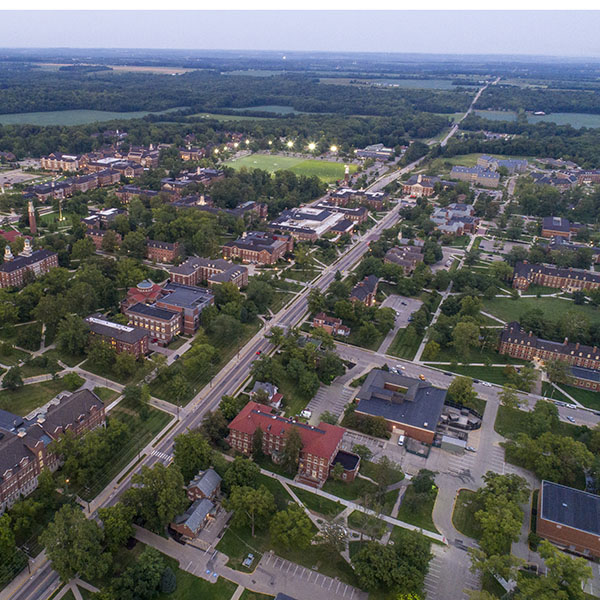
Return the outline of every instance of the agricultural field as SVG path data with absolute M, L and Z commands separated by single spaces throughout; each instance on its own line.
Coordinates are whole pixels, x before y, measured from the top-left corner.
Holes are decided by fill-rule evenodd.
M 244 167 L 249 168 L 256 168 L 273 172 L 284 169 L 290 170 L 297 175 L 302 175 L 311 176 L 315 175 L 325 182 L 330 183 L 343 178 L 344 174 L 344 163 L 323 161 L 314 159 L 306 159 L 302 157 L 298 157 L 278 155 L 258 154 L 254 154 L 237 159 L 231 159 L 225 163 L 236 170 Z M 350 169 L 351 173 L 356 171 L 356 165 L 350 165 Z
M 188 117 L 188 120 L 207 119 L 213 119 L 221 122 L 232 121 L 246 121 L 267 120 L 270 118 L 266 117 L 257 117 L 245 116 L 241 115 L 239 116 L 226 114 L 204 113 L 196 113 Z
M 0 125 L 16 125 L 27 124 L 40 126 L 63 125 L 61 126 L 81 125 L 96 122 L 100 122 L 121 119 L 139 119 L 150 114 L 164 114 L 182 109 L 180 107 L 158 112 L 145 111 L 123 112 L 119 112 L 92 110 L 70 110 L 39 112 L 4 114 L 0 114 Z

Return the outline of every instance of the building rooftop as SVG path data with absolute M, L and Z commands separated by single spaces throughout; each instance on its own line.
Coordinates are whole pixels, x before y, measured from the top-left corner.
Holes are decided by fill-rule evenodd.
M 89 326 L 92 332 L 105 337 L 110 337 L 122 342 L 131 344 L 136 343 L 148 335 L 144 329 L 123 325 L 106 320 L 100 315 L 91 315 L 85 319 Z
M 24 256 L 20 255 L 15 257 L 13 260 L 4 262 L 0 267 L 0 271 L 8 273 L 33 265 L 43 260 L 52 256 L 56 256 L 56 253 L 43 249 L 34 251 L 30 256 Z
M 138 302 L 127 309 L 127 312 L 162 320 L 169 321 L 175 316 L 180 314 L 169 310 L 140 302 Z
M 212 501 L 211 501 L 206 498 L 202 498 L 193 502 L 186 512 L 182 515 L 175 517 L 175 524 L 184 524 L 195 534 L 201 529 L 208 515 L 214 510 L 215 506 Z
M 192 308 L 199 307 L 202 309 L 213 302 L 214 296 L 210 290 L 198 287 L 170 282 L 163 286 L 163 291 L 168 293 L 158 301 L 184 308 Z
M 216 492 L 222 480 L 219 474 L 214 469 L 210 468 L 208 470 L 202 471 L 191 480 L 188 486 L 188 488 L 194 487 L 199 489 L 205 496 L 210 497 Z
M 600 496 L 544 480 L 541 484 L 540 496 L 541 512 L 540 518 L 568 527 L 592 534 L 600 537 Z

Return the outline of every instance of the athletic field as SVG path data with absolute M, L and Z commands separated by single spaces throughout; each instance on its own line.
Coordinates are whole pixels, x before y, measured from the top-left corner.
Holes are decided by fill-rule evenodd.
M 241 169 L 243 166 L 249 169 L 256 168 L 273 172 L 284 169 L 289 170 L 298 175 L 315 176 L 319 177 L 324 182 L 331 183 L 344 177 L 344 164 L 313 159 L 307 159 L 277 155 L 252 154 L 238 159 L 233 159 L 225 163 L 236 169 Z M 350 173 L 356 171 L 356 165 L 350 165 Z

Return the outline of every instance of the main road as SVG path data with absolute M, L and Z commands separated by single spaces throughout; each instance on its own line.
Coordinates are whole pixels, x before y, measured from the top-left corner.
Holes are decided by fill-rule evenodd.
M 180 421 L 160 441 L 149 454 L 145 455 L 132 471 L 119 482 L 109 485 L 90 505 L 90 514 L 95 515 L 98 508 L 114 505 L 123 492 L 130 486 L 132 475 L 140 471 L 142 466 L 151 467 L 158 462 L 164 462 L 164 457 L 171 455 L 175 437 L 187 430 L 199 427 L 205 415 L 209 412 L 217 408 L 223 395 L 235 393 L 248 377 L 253 362 L 261 355 L 273 349 L 273 345 L 265 336 L 265 330 L 261 329 L 222 370 L 209 385 L 202 389 L 180 413 Z M 284 328 L 294 327 L 308 311 L 308 295 L 311 289 L 326 290 L 333 280 L 337 271 L 344 272 L 356 264 L 369 249 L 369 243 L 378 239 L 382 231 L 397 222 L 400 205 L 399 203 L 372 228 L 363 235 L 337 260 L 322 271 L 320 276 L 310 284 L 272 319 L 268 327 L 278 326 Z M 57 587 L 59 582 L 58 576 L 52 569 L 47 559 L 42 554 L 33 562 L 34 572 L 30 577 L 24 580 L 23 575 L 0 594 L 0 600 L 44 600 L 50 596 Z M 403 172 L 415 167 L 420 161 L 403 168 Z

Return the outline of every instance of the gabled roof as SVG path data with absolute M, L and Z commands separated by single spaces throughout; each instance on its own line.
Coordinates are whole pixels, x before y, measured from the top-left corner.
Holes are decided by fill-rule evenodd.
M 183 524 L 186 526 L 195 534 L 201 529 L 208 515 L 214 510 L 215 506 L 212 501 L 211 501 L 206 498 L 202 498 L 193 502 L 186 512 L 182 515 L 175 517 L 175 524 Z
M 199 489 L 205 496 L 209 497 L 213 495 L 223 479 L 218 475 L 214 469 L 210 468 L 208 470 L 202 471 L 191 480 L 187 488 L 191 488 L 193 487 Z

